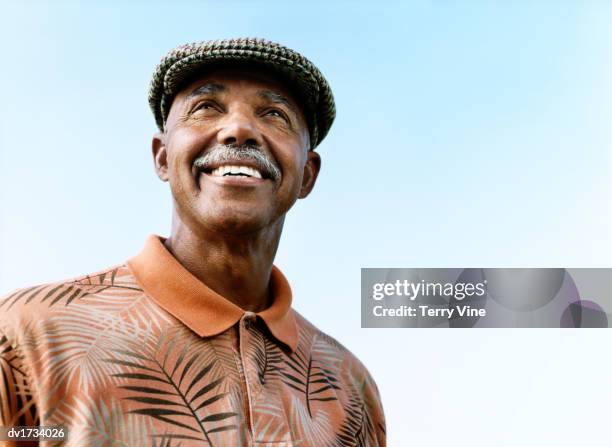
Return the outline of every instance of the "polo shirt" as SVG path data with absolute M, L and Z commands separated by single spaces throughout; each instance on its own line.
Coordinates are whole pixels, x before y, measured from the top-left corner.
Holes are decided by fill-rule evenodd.
M 245 311 L 206 286 L 182 266 L 164 246 L 162 237 L 151 235 L 140 253 L 125 263 L 106 270 L 67 281 L 17 290 L 0 300 L 0 426 L 66 426 L 68 439 L 57 445 L 78 446 L 329 446 L 385 446 L 385 422 L 377 386 L 363 364 L 336 340 L 316 328 L 291 307 L 292 297 L 290 286 L 280 270 L 273 265 L 269 284 L 272 305 L 259 313 Z

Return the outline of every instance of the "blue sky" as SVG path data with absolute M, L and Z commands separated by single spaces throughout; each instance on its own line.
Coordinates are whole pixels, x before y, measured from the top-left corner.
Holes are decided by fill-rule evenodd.
M 333 129 L 319 148 L 324 165 L 313 195 L 297 204 L 288 217 L 276 262 L 293 284 L 296 308 L 359 355 L 379 383 L 388 419 L 390 445 L 439 445 L 469 438 L 471 445 L 573 445 L 604 436 L 601 411 L 612 396 L 608 383 L 612 364 L 600 358 L 610 339 L 608 332 L 373 330 L 360 329 L 359 281 L 361 267 L 611 267 L 612 132 L 612 6 L 602 1 L 452 1 L 401 2 L 306 2 L 299 4 L 277 1 L 183 2 L 5 2 L 2 11 L 0 90 L 0 291 L 94 271 L 122 261 L 138 251 L 148 233 L 168 234 L 170 219 L 170 197 L 166 186 L 154 176 L 149 147 L 155 125 L 146 101 L 149 78 L 157 61 L 170 48 L 186 42 L 235 36 L 258 36 L 281 42 L 304 53 L 323 70 L 334 90 L 338 113 Z M 569 401 L 565 412 L 549 403 L 563 394 Z M 570 381 L 580 379 L 582 392 L 574 394 Z M 558 435 L 545 429 L 552 424 L 560 429 Z

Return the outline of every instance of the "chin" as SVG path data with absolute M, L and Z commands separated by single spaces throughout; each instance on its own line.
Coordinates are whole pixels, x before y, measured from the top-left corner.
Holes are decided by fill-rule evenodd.
M 205 227 L 214 229 L 216 231 L 224 233 L 241 234 L 246 234 L 256 232 L 265 228 L 271 224 L 271 220 L 263 213 L 258 213 L 230 210 L 224 210 L 223 212 L 205 213 L 200 220 Z

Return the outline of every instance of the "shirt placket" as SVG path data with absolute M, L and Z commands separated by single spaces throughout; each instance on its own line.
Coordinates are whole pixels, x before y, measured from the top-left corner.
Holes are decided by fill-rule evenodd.
M 256 446 L 267 446 L 284 447 L 292 445 L 290 432 L 284 415 L 282 399 L 273 383 L 268 384 L 265 375 L 266 364 L 261 365 L 261 356 L 267 356 L 261 351 L 266 349 L 265 343 L 266 336 L 260 325 L 257 315 L 251 312 L 245 312 L 238 325 L 240 360 L 240 365 L 243 383 L 243 392 L 245 404 L 245 413 L 250 439 Z M 271 407 L 280 410 L 280 414 L 273 415 L 270 411 Z
M 253 430 L 253 417 L 254 417 L 252 404 L 254 391 L 253 386 L 253 379 L 252 368 L 249 360 L 248 351 L 248 347 L 252 337 L 251 331 L 256 321 L 256 315 L 252 312 L 245 312 L 241 318 L 238 325 L 239 351 L 240 361 L 238 367 L 241 378 L 241 383 L 243 398 L 243 409 L 247 423 L 250 443 L 252 446 L 255 438 Z

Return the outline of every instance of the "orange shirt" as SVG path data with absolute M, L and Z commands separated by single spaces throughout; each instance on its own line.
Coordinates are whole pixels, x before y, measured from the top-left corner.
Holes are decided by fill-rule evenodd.
M 167 251 L 159 237 L 150 236 L 141 253 L 123 265 L 70 281 L 19 290 L 0 300 L 0 426 L 65 426 L 69 434 L 65 446 L 276 446 L 385 446 L 385 422 L 377 387 L 362 363 L 339 343 L 322 332 L 291 308 L 291 292 L 288 282 L 275 266 L 269 283 L 274 296 L 272 306 L 257 314 L 240 309 L 195 278 Z

